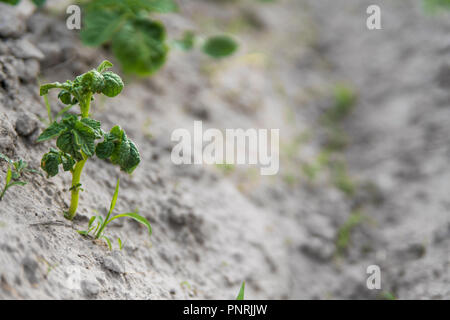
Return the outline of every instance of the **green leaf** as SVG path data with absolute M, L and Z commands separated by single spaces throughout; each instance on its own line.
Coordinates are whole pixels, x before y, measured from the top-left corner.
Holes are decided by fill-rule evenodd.
M 84 118 L 78 121 L 78 117 L 74 115 L 67 115 L 63 118 L 62 123 L 67 128 L 59 136 L 56 143 L 57 147 L 65 153 L 69 154 L 76 160 L 80 160 L 83 158 L 80 151 L 82 151 L 89 157 L 95 153 L 95 140 L 101 138 L 102 134 L 99 121 L 88 118 Z
M 62 84 L 58 82 L 53 82 L 55 83 L 51 83 L 45 84 L 40 86 L 40 96 L 42 96 L 48 94 L 49 90 L 57 88 L 62 89 L 70 90 L 70 85 L 67 83 Z
M 72 103 L 72 97 L 69 91 L 65 90 L 61 90 L 58 95 L 58 97 L 62 103 L 67 105 Z
M 10 167 L 8 167 L 6 178 L 6 184 L 7 186 L 10 182 L 12 178 L 12 172 Z
M 123 243 L 121 239 L 121 238 L 116 239 L 118 240 L 119 248 L 121 251 L 123 248 Z
M 1 153 L 0 154 L 0 159 L 4 160 L 5 161 L 6 161 L 11 164 L 12 163 L 13 163 L 11 159 L 5 155 Z
M 223 35 L 219 36 L 209 37 L 202 48 L 203 52 L 210 56 L 214 58 L 222 58 L 230 55 L 234 53 L 238 47 L 237 43 L 231 38 L 228 36 Z
M 100 237 L 104 239 L 105 239 L 107 243 L 110 250 L 112 250 L 112 246 L 111 242 L 109 238 L 103 235 L 103 236 Z
M 135 144 L 129 139 L 127 137 L 124 131 L 118 126 L 116 126 L 111 129 L 110 133 L 106 134 L 104 142 L 98 144 L 96 149 L 96 153 L 99 158 L 104 159 L 110 158 L 112 163 L 120 166 L 121 170 L 131 174 L 140 162 L 140 155 L 138 150 Z
M 102 73 L 108 69 L 113 67 L 113 64 L 107 60 L 105 60 L 97 67 L 97 71 L 101 73 Z
M 58 174 L 59 170 L 58 168 L 60 163 L 61 163 L 61 158 L 60 156 L 57 152 L 51 151 L 50 152 L 45 154 L 42 159 L 41 162 L 41 168 L 51 177 L 55 176 Z
M 0 2 L 2 2 L 12 5 L 16 5 L 21 1 L 19 0 L 0 0 Z
M 70 155 L 65 154 L 61 156 L 61 160 L 63 167 L 64 171 L 72 171 L 74 166 L 76 162 Z
M 91 227 L 93 223 L 96 219 L 96 216 L 92 216 L 89 221 L 88 225 L 88 229 L 91 228 Z
M 40 7 L 44 5 L 46 1 L 47 0 L 32 0 L 32 1 L 36 6 Z
M 120 12 L 103 9 L 94 2 L 93 5 L 88 6 L 85 10 L 84 23 L 84 27 L 81 31 L 81 39 L 84 44 L 88 46 L 98 46 L 108 42 L 119 29 L 125 18 Z M 97 70 L 101 73 L 103 71 Z
M 129 217 L 133 219 L 147 227 L 150 236 L 152 233 L 152 229 L 150 224 L 147 219 L 146 219 L 138 214 L 133 212 L 134 213 L 126 213 L 117 215 L 110 219 L 107 223 L 108 223 L 118 218 Z
M 104 82 L 104 78 L 101 73 L 96 70 L 92 70 L 78 77 L 82 90 L 91 92 L 100 93 L 103 89 L 105 84 Z
M 236 299 L 237 300 L 244 300 L 245 283 L 245 281 L 244 281 L 241 286 L 239 293 Z
M 111 214 L 115 207 L 117 200 L 118 196 L 119 188 L 120 179 L 118 178 L 116 185 L 114 194 L 111 202 L 109 211 L 108 215 Z
M 28 183 L 26 182 L 20 181 L 16 181 L 11 183 L 8 185 L 8 188 L 14 186 L 24 186 Z
M 166 13 L 175 12 L 179 10 L 179 8 L 176 2 L 172 0 L 147 0 L 147 8 L 152 11 L 154 11 L 160 13 Z
M 102 91 L 103 94 L 109 97 L 114 97 L 118 95 L 122 90 L 124 86 L 124 84 L 120 76 L 112 72 L 108 71 L 103 73 L 103 75 L 105 83 L 104 87 Z
M 113 52 L 120 62 L 124 71 L 143 76 L 149 75 L 160 69 L 165 62 L 168 51 L 168 48 L 165 42 L 166 32 L 164 27 L 161 23 L 144 18 L 138 18 L 131 21 L 128 21 L 114 37 L 112 41 L 112 48 Z
M 56 123 L 58 122 L 53 122 L 48 128 L 44 130 L 40 136 L 38 137 L 37 142 L 42 142 L 47 140 L 52 139 L 60 135 L 62 131 L 66 129 L 66 127 L 64 124 Z
M 93 129 L 95 134 L 96 134 L 96 138 L 100 138 L 103 136 L 101 128 L 101 124 L 99 121 L 89 118 L 83 118 L 79 121 L 82 123 Z
M 115 148 L 115 145 L 113 141 L 107 140 L 105 138 L 105 141 L 98 144 L 97 145 L 96 150 L 96 154 L 98 158 L 103 159 L 108 159 L 112 154 Z

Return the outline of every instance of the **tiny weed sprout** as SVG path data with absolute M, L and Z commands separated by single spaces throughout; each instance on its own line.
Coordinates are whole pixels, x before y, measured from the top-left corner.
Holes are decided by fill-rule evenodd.
M 19 180 L 24 172 L 36 173 L 41 174 L 36 170 L 29 168 L 27 163 L 21 159 L 17 161 L 13 161 L 6 156 L 0 153 L 0 160 L 4 160 L 8 163 L 8 167 L 4 186 L 0 194 L 0 201 L 2 200 L 5 194 L 8 189 L 14 186 L 23 186 L 28 183 L 24 181 L 19 181 Z
M 245 283 L 245 281 L 244 281 L 241 286 L 240 290 L 236 299 L 237 300 L 244 300 Z
M 54 121 L 42 133 L 36 141 L 41 142 L 56 138 L 57 149 L 51 148 L 49 152 L 44 155 L 41 161 L 41 167 L 51 178 L 59 173 L 59 166 L 62 165 L 63 170 L 71 172 L 72 176 L 71 195 L 71 203 L 69 209 L 65 214 L 66 219 L 72 220 L 76 214 L 81 186 L 80 180 L 82 171 L 87 160 L 96 154 L 99 159 L 108 159 L 127 173 L 131 174 L 140 162 L 140 155 L 136 146 L 127 136 L 120 126 L 115 126 L 108 132 L 102 131 L 100 122 L 89 117 L 90 107 L 94 94 L 102 94 L 108 97 L 116 97 L 122 90 L 124 85 L 120 77 L 116 74 L 107 70 L 113 66 L 109 61 L 103 61 L 97 68 L 76 77 L 74 81 L 69 80 L 63 83 L 56 82 L 42 85 L 40 89 L 40 95 L 45 97 L 51 89 L 60 89 L 58 97 L 64 104 L 71 106 L 78 104 L 80 108 L 81 114 L 77 115 L 65 113 L 60 122 Z M 104 140 L 96 144 L 100 139 Z
M 104 235 L 104 232 L 107 225 L 115 219 L 128 217 L 133 219 L 147 227 L 150 236 L 152 233 L 152 229 L 150 223 L 146 219 L 135 212 L 119 214 L 112 217 L 111 216 L 116 204 L 118 196 L 119 188 L 119 179 L 118 179 L 113 197 L 110 206 L 110 208 L 105 219 L 100 215 L 93 216 L 89 221 L 88 230 L 84 231 L 78 231 L 81 235 L 88 236 L 92 231 L 95 239 L 104 239 L 107 243 L 111 251 L 112 249 L 112 244 L 110 238 Z M 118 238 L 119 249 L 123 249 L 123 244 L 122 239 Z

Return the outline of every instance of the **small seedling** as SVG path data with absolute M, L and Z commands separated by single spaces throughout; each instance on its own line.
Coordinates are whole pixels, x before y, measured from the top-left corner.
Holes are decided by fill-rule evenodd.
M 77 115 L 65 113 L 60 122 L 54 121 L 36 140 L 40 142 L 56 138 L 56 145 L 58 149 L 51 148 L 49 152 L 44 155 L 41 162 L 41 167 L 51 178 L 59 173 L 59 166 L 62 165 L 64 171 L 70 171 L 72 175 L 71 196 L 71 202 L 69 210 L 65 213 L 65 217 L 70 220 L 75 217 L 78 205 L 79 193 L 82 189 L 80 181 L 82 171 L 87 160 L 95 154 L 100 159 L 108 159 L 114 164 L 120 166 L 121 170 L 131 174 L 140 162 L 140 155 L 136 146 L 127 136 L 120 126 L 115 126 L 108 132 L 102 131 L 100 122 L 90 118 L 90 107 L 94 93 L 102 94 L 108 97 L 116 97 L 122 90 L 124 86 L 121 77 L 111 71 L 105 71 L 113 66 L 109 61 L 103 61 L 97 68 L 76 77 L 73 81 L 69 80 L 63 83 L 56 82 L 42 85 L 40 89 L 40 95 L 45 97 L 51 89 L 60 89 L 58 96 L 62 103 L 71 106 L 78 104 L 80 108 L 81 114 Z M 96 144 L 98 139 L 104 140 Z
M 366 217 L 362 214 L 360 210 L 355 210 L 351 214 L 347 220 L 339 229 L 336 244 L 336 252 L 337 256 L 341 256 L 347 249 L 350 243 L 351 234 L 354 228 L 361 224 L 364 221 Z
M 88 230 L 84 231 L 78 231 L 81 235 L 88 236 L 92 231 L 95 239 L 104 239 L 107 243 L 111 251 L 112 249 L 112 243 L 109 237 L 105 236 L 104 233 L 106 226 L 115 219 L 128 217 L 133 219 L 147 227 L 150 236 L 152 233 L 152 229 L 150 223 L 146 219 L 135 212 L 119 214 L 112 217 L 111 216 L 116 204 L 118 196 L 119 188 L 119 179 L 118 179 L 113 197 L 110 206 L 110 208 L 105 219 L 100 215 L 93 216 L 89 221 Z M 119 249 L 123 249 L 123 244 L 122 239 L 118 238 Z M 96 225 L 93 224 L 96 223 Z
M 8 189 L 14 186 L 23 186 L 28 183 L 24 181 L 19 181 L 25 171 L 26 172 L 36 173 L 41 174 L 36 170 L 29 168 L 27 163 L 21 159 L 17 161 L 13 161 L 6 156 L 0 153 L 0 158 L 8 163 L 8 166 L 4 188 L 0 194 L 0 201 L 2 200 L 5 194 Z
M 240 290 L 236 299 L 237 300 L 244 300 L 245 283 L 245 281 L 244 281 L 241 286 Z

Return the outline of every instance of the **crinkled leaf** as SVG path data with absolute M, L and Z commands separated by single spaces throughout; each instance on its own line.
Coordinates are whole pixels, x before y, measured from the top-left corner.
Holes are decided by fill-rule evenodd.
M 122 90 L 124 86 L 124 84 L 120 76 L 112 72 L 108 71 L 103 73 L 103 75 L 105 83 L 104 87 L 102 91 L 103 94 L 109 97 L 114 97 L 118 95 Z
M 135 144 L 129 139 L 127 137 L 124 131 L 118 126 L 116 126 L 111 129 L 110 133 L 106 134 L 104 142 L 98 144 L 97 146 L 96 153 L 99 158 L 104 159 L 110 158 L 112 163 L 120 166 L 121 170 L 131 174 L 140 162 L 140 155 L 138 150 Z
M 41 162 L 41 168 L 51 177 L 55 176 L 57 175 L 59 171 L 58 167 L 61 162 L 61 158 L 59 154 L 51 151 L 51 152 L 45 154 L 42 159 Z
M 78 120 L 77 116 L 71 115 L 66 115 L 62 121 L 62 122 L 66 127 L 66 131 L 60 134 L 57 140 L 57 147 L 62 151 L 72 156 L 76 160 L 82 160 L 81 150 L 89 157 L 95 153 L 95 140 L 101 138 L 102 134 L 99 122 L 89 118 L 85 118 L 81 120 Z
M 97 71 L 101 73 L 102 73 L 108 69 L 112 67 L 113 67 L 113 65 L 110 61 L 106 60 L 105 60 L 97 67 Z
M 62 131 L 64 131 L 66 128 L 67 127 L 63 124 L 55 122 L 53 122 L 48 128 L 44 130 L 40 136 L 38 137 L 37 142 L 42 142 L 56 137 L 60 135 Z
M 56 143 L 57 147 L 65 153 L 69 154 L 70 155 L 75 159 L 78 161 L 83 159 L 81 152 L 80 154 L 80 146 L 77 141 L 74 134 L 73 130 L 69 130 L 71 131 L 66 131 L 59 136 Z
M 98 158 L 103 159 L 108 159 L 112 154 L 114 150 L 115 146 L 114 142 L 105 140 L 105 141 L 98 144 L 96 148 L 96 154 Z
M 65 90 L 61 90 L 58 95 L 58 97 L 62 103 L 67 105 L 72 103 L 72 97 L 69 91 Z
M 104 9 L 94 3 L 94 5 L 88 6 L 85 10 L 84 23 L 84 27 L 81 31 L 81 39 L 84 44 L 90 46 L 98 46 L 106 42 L 108 42 L 117 31 L 122 23 L 123 19 L 121 12 Z M 103 71 L 99 70 L 97 71 L 101 72 Z
M 63 167 L 64 171 L 69 171 L 73 170 L 73 168 L 76 162 L 70 155 L 63 155 L 65 156 L 61 156 L 61 160 Z
M 92 92 L 99 93 L 103 90 L 104 86 L 104 78 L 101 73 L 96 70 L 92 70 L 80 76 L 79 80 L 81 85 L 82 89 L 85 90 Z
M 112 50 L 121 63 L 123 70 L 129 72 L 144 76 L 152 74 L 160 68 L 165 62 L 168 51 L 168 48 L 165 42 L 165 37 L 166 33 L 164 27 L 161 23 L 144 18 L 138 18 L 132 21 L 128 21 L 114 37 L 112 41 Z
M 203 46 L 203 52 L 210 56 L 214 58 L 222 58 L 230 55 L 234 53 L 238 46 L 236 42 L 229 36 L 222 35 L 220 36 L 209 37 Z
M 102 137 L 101 123 L 99 121 L 89 118 L 84 118 L 79 121 L 93 129 L 97 139 Z

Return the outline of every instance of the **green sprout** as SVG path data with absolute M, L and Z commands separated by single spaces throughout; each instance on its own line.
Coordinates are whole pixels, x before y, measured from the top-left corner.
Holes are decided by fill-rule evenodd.
M 81 235 L 88 236 L 92 231 L 95 239 L 104 239 L 107 243 L 111 251 L 112 249 L 112 243 L 109 237 L 105 236 L 104 233 L 105 229 L 108 224 L 116 219 L 121 218 L 128 217 L 133 219 L 147 227 L 150 236 L 152 233 L 152 229 L 150 223 L 146 219 L 135 212 L 119 214 L 112 217 L 110 217 L 116 205 L 119 189 L 119 178 L 116 185 L 115 190 L 110 206 L 110 208 L 105 218 L 100 215 L 93 216 L 89 221 L 88 226 L 88 230 L 84 231 L 78 231 Z M 122 239 L 118 238 L 119 249 L 123 249 L 123 244 Z M 96 222 L 96 225 L 93 224 Z
M 236 299 L 237 300 L 244 300 L 245 283 L 245 282 L 246 281 L 242 282 L 242 284 L 240 290 Z
M 5 161 L 8 163 L 8 167 L 7 171 L 5 184 L 0 194 L 0 201 L 2 200 L 5 194 L 8 189 L 14 186 L 23 186 L 27 184 L 27 182 L 18 180 L 22 177 L 22 174 L 26 172 L 36 173 L 41 174 L 36 170 L 29 168 L 27 163 L 21 159 L 17 161 L 13 161 L 6 156 L 0 153 L 0 159 Z
M 63 83 L 56 82 L 42 85 L 40 89 L 40 95 L 44 96 L 52 89 L 60 89 L 58 97 L 62 103 L 72 106 L 78 104 L 80 108 L 81 114 L 77 115 L 65 113 L 60 122 L 54 121 L 36 140 L 40 142 L 56 138 L 56 145 L 58 149 L 51 148 L 49 152 L 44 155 L 41 161 L 41 167 L 51 178 L 59 173 L 59 165 L 62 165 L 64 171 L 70 171 L 72 175 L 71 196 L 71 203 L 69 209 L 65 214 L 66 219 L 72 220 L 76 215 L 81 187 L 80 179 L 82 171 L 87 160 L 96 154 L 99 159 L 108 159 L 127 173 L 131 174 L 140 162 L 140 155 L 136 146 L 127 136 L 120 126 L 116 125 L 108 132 L 102 131 L 100 122 L 90 118 L 90 107 L 94 93 L 102 94 L 108 97 L 115 97 L 121 92 L 124 86 L 120 76 L 107 70 L 113 66 L 109 61 L 103 61 L 97 68 L 76 77 L 74 81 L 69 80 Z M 99 144 L 95 142 L 100 139 L 104 139 Z
M 366 217 L 362 214 L 360 210 L 354 210 L 349 217 L 345 223 L 339 228 L 338 233 L 336 244 L 337 255 L 340 256 L 345 252 L 349 245 L 352 231 L 365 220 Z

